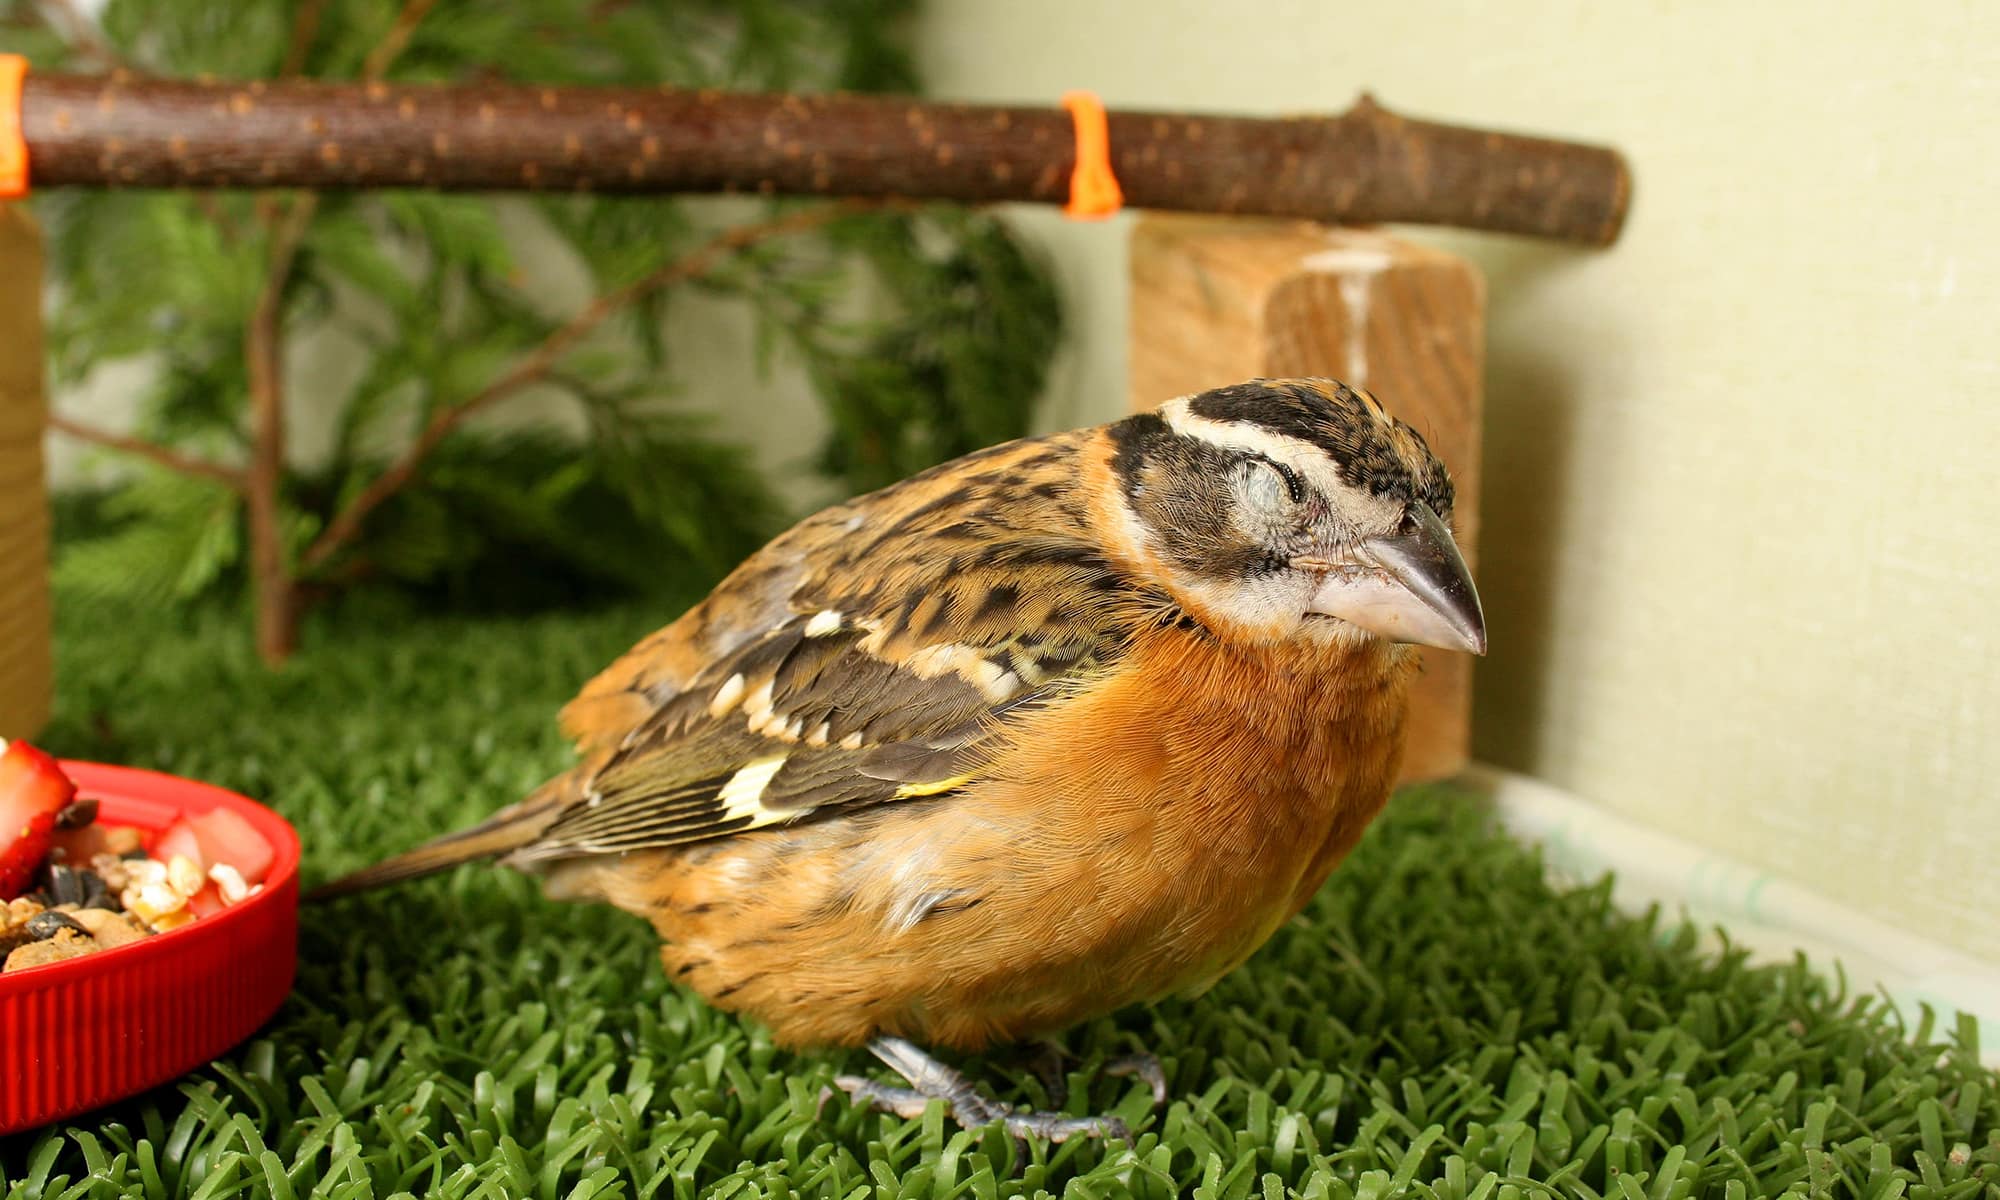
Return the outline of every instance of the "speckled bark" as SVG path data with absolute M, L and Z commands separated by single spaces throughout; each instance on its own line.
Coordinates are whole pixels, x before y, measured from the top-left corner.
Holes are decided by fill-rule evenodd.
M 0 736 L 15 738 L 37 734 L 47 720 L 51 698 L 51 605 L 49 571 L 50 519 L 43 456 L 44 419 L 46 414 L 45 369 L 41 291 L 43 257 L 40 233 L 23 206 L 0 203 L 0 277 L 8 285 L 0 288 L 0 545 L 7 547 L 9 567 L 0 577 Z
M 897 98 L 484 85 L 442 87 L 308 82 L 194 82 L 47 74 L 27 80 L 22 113 L 36 186 L 252 187 L 591 190 L 614 192 L 720 192 L 1061 203 L 1074 165 L 1071 119 L 1062 109 L 932 104 Z M 1343 223 L 1395 221 L 1450 225 L 1606 244 L 1619 232 L 1631 186 L 1622 158 L 1605 148 L 1403 118 L 1364 98 L 1344 115 L 1277 119 L 1133 112 L 1109 114 L 1111 155 L 1129 205 L 1140 208 L 1300 217 Z

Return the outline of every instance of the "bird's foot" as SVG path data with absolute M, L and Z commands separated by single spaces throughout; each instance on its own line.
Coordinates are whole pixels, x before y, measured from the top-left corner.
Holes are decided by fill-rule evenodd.
M 1073 1117 L 1053 1112 L 1018 1112 L 984 1094 L 961 1074 L 903 1039 L 884 1037 L 871 1042 L 868 1049 L 912 1085 L 906 1088 L 886 1085 L 855 1076 L 837 1076 L 833 1083 L 857 1102 L 907 1118 L 920 1116 L 931 1098 L 944 1101 L 961 1127 L 972 1131 L 1000 1122 L 1015 1138 L 1035 1138 L 1058 1143 L 1078 1136 L 1133 1141 L 1125 1121 L 1115 1116 Z
M 1065 1066 L 1072 1056 L 1056 1042 L 1047 1040 L 1035 1044 L 1027 1064 L 1042 1085 L 1051 1105 L 1059 1108 L 1067 1102 L 1068 1084 Z M 1100 1074 L 1120 1078 L 1136 1077 L 1145 1082 L 1152 1094 L 1154 1109 L 1164 1108 L 1168 1098 L 1168 1085 L 1162 1065 L 1156 1056 L 1147 1052 L 1139 1052 L 1108 1060 L 1100 1070 Z

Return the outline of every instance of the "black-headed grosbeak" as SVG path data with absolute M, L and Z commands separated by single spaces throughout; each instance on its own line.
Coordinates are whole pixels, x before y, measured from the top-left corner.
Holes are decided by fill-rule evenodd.
M 543 875 L 551 897 L 608 901 L 652 921 L 668 973 L 718 1007 L 761 1019 L 784 1045 L 868 1046 L 914 1090 L 843 1080 L 843 1086 L 898 1112 L 941 1097 L 968 1126 L 1004 1118 L 1015 1131 L 1050 1137 L 1114 1132 L 1115 1120 L 1008 1113 L 916 1045 L 969 1049 L 1037 1037 L 1135 1002 L 1204 988 L 1243 961 L 1314 894 L 1384 804 L 1399 766 L 1412 643 L 1484 651 L 1481 606 L 1449 531 L 1453 484 L 1421 438 L 1366 394 L 1329 380 L 1300 378 L 1226 386 L 1106 425 L 987 448 L 810 517 L 749 558 L 706 599 L 603 671 L 561 714 L 581 762 L 494 818 L 329 885 L 331 895 L 487 858 Z

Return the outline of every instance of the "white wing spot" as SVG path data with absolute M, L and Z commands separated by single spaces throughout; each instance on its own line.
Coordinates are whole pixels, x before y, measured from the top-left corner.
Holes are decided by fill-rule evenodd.
M 759 717 L 753 714 L 748 724 L 748 731 L 774 740 L 796 742 L 800 740 L 804 719 L 803 715 L 792 716 L 773 710 Z
M 709 706 L 709 714 L 713 717 L 721 717 L 731 709 L 743 695 L 746 681 L 743 673 L 735 673 L 717 691 Z
M 772 696 L 774 680 L 766 679 L 755 692 L 751 693 L 744 705 L 750 730 L 755 733 L 772 717 Z
M 844 737 L 839 744 L 840 748 L 848 750 L 856 750 L 861 748 L 863 744 L 863 735 L 861 731 L 857 730 Z
M 830 722 L 823 722 L 806 737 L 804 742 L 811 747 L 823 747 L 827 745 L 830 732 Z
M 967 676 L 990 702 L 1000 703 L 1014 696 L 1020 689 L 1022 681 L 1018 675 L 984 658 L 976 658 L 971 663 L 960 665 L 960 671 Z
M 764 811 L 761 802 L 761 796 L 771 780 L 786 762 L 786 756 L 779 755 L 755 761 L 739 769 L 724 786 L 718 796 L 722 809 L 721 819 L 725 821 L 742 817 L 754 818 Z
M 1022 682 L 1019 676 L 986 658 L 984 649 L 961 644 L 946 643 L 927 647 L 911 655 L 903 665 L 922 679 L 934 679 L 949 673 L 955 674 L 978 689 L 987 700 L 996 704 L 1010 698 L 1020 690 Z
M 839 611 L 828 609 L 818 613 L 807 623 L 803 635 L 808 638 L 815 638 L 828 636 L 839 631 L 843 624 L 843 615 Z

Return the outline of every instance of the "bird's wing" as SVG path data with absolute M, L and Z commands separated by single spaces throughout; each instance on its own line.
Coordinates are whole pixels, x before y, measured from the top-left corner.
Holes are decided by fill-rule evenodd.
M 646 698 L 646 713 L 622 732 L 601 730 L 602 762 L 583 779 L 577 798 L 513 857 L 520 862 L 683 844 L 951 790 L 967 783 L 1010 718 L 1047 702 L 1111 666 L 1138 625 L 1169 616 L 1164 600 L 1120 573 L 1098 548 L 1075 480 L 1074 447 L 1043 441 L 1008 445 L 811 519 L 745 568 L 789 579 L 782 612 L 756 592 L 767 616 L 755 633 L 732 633 L 733 644 Z M 705 619 L 711 625 L 733 619 L 726 604 Z
M 560 725 L 587 757 L 601 753 L 619 745 L 635 729 L 696 681 L 712 664 L 779 626 L 793 614 L 793 597 L 802 580 L 807 550 L 795 529 L 750 557 L 705 598 L 672 623 L 645 638 L 594 677 L 560 713 Z

